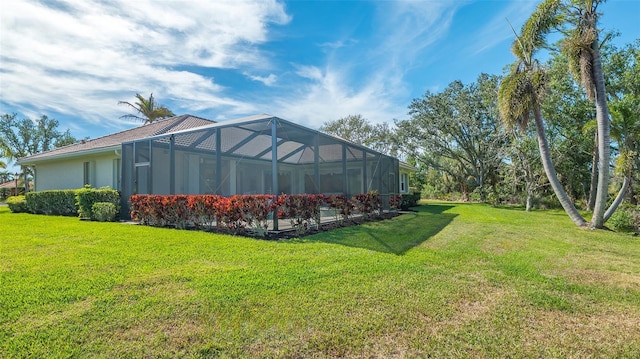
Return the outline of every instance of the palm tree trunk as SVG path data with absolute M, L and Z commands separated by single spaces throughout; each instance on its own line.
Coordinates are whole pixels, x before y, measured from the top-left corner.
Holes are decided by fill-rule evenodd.
M 602 66 L 598 45 L 597 37 L 592 46 L 593 56 L 592 71 L 593 71 L 596 93 L 596 115 L 598 138 L 598 150 L 599 158 L 598 181 L 596 198 L 591 225 L 594 228 L 602 228 L 604 225 L 604 215 L 606 207 L 608 195 L 610 151 L 610 131 L 609 114 L 606 96 L 606 91 Z
M 539 106 L 535 105 L 533 109 L 540 154 L 544 170 L 557 198 L 565 211 L 576 225 L 580 227 L 583 227 L 587 225 L 586 221 L 578 211 L 573 203 L 568 196 L 557 176 L 551 156 L 551 152 L 546 137 L 543 120 Z
M 604 215 L 604 222 L 606 222 L 612 215 L 616 210 L 618 206 L 622 203 L 625 195 L 629 187 L 630 181 L 629 176 L 625 176 L 623 182 L 622 187 L 619 192 L 615 199 L 611 205 L 607 210 Z
M 599 161 L 598 152 L 598 136 L 596 131 L 594 138 L 594 146 L 592 156 L 592 162 L 591 179 L 589 191 L 588 208 L 592 211 L 594 210 L 596 197 L 598 178 L 598 159 Z

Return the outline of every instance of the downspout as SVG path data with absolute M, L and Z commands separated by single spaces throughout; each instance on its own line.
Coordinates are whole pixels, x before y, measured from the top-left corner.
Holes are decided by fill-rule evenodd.
M 115 179 L 115 180 L 113 184 L 115 189 L 117 189 L 119 193 L 121 193 L 123 180 L 122 182 L 123 171 L 122 154 L 122 150 L 121 148 L 119 149 L 114 149 L 114 153 L 116 157 L 120 159 L 120 167 L 116 173 L 116 171 L 115 166 L 112 170 L 115 172 L 111 179 Z

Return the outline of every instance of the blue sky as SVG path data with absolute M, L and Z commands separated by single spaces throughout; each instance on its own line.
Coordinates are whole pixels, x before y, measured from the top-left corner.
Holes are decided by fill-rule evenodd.
M 506 19 L 518 30 L 539 1 L 430 1 L 243 1 L 49 0 L 4 0 L 0 5 L 0 113 L 17 113 L 22 117 L 36 118 L 44 114 L 59 121 L 61 130 L 69 129 L 76 138 L 94 138 L 140 124 L 119 118 L 130 110 L 117 104 L 118 100 L 133 101 L 136 93 L 148 96 L 152 91 L 157 101 L 179 114 L 187 113 L 220 121 L 256 114 L 267 113 L 314 128 L 325 122 L 352 114 L 360 114 L 376 123 L 407 118 L 407 107 L 413 98 L 421 97 L 427 91 L 439 91 L 456 79 L 471 83 L 482 72 L 498 74 L 514 59 L 508 50 L 514 36 Z M 616 44 L 628 43 L 640 37 L 640 0 L 610 0 L 602 6 L 601 28 L 622 32 Z

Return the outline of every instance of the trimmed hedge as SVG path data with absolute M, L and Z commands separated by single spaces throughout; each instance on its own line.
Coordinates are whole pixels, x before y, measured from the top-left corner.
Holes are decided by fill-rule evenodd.
M 28 212 L 27 203 L 25 197 L 26 196 L 21 195 L 19 196 L 11 196 L 7 198 L 6 203 L 11 211 L 11 212 L 16 213 L 21 213 Z
M 382 213 L 382 202 L 380 197 L 378 193 L 374 191 L 367 193 L 359 194 L 353 197 L 352 200 L 357 211 L 361 213 L 365 218 L 374 217 L 379 217 Z
M 237 195 L 229 197 L 214 195 L 133 195 L 130 199 L 131 218 L 145 225 L 158 226 L 174 226 L 181 229 L 190 226 L 205 229 L 213 229 L 214 221 L 217 229 L 224 229 L 233 233 L 244 233 L 247 227 L 260 234 L 266 234 L 270 214 L 273 210 L 275 196 L 269 195 Z
M 72 216 L 80 215 L 81 218 L 94 219 L 92 208 L 95 203 L 103 202 L 112 203 L 116 211 L 115 218 L 118 217 L 120 209 L 120 196 L 119 192 L 108 187 L 96 189 L 88 187 L 75 190 L 54 190 L 34 192 L 30 192 L 23 196 L 18 196 L 14 199 L 10 208 L 13 212 L 27 212 L 36 214 Z M 9 198 L 7 202 L 9 205 Z
M 92 220 L 103 222 L 111 222 L 115 221 L 117 212 L 116 207 L 113 203 L 109 202 L 97 202 L 92 205 Z
M 300 235 L 314 228 L 318 228 L 320 225 L 321 214 L 320 213 L 320 207 L 324 202 L 326 196 L 322 195 L 307 194 L 303 195 L 280 195 L 278 202 L 278 217 L 284 219 L 289 219 L 292 226 Z
M 280 219 L 289 220 L 293 228 L 300 234 L 316 229 L 320 226 L 321 210 L 332 210 L 338 222 L 349 220 L 358 212 L 365 218 L 378 217 L 382 214 L 382 201 L 376 191 L 355 196 L 350 200 L 342 195 L 329 196 L 317 194 L 279 195 L 277 202 L 274 195 L 237 195 L 226 197 L 215 195 L 134 195 L 130 197 L 130 214 L 132 219 L 146 225 L 163 227 L 169 226 L 181 229 L 189 227 L 210 230 L 216 229 L 238 234 L 244 234 L 247 230 L 264 237 L 268 231 L 269 221 L 276 210 Z M 393 197 L 391 201 L 399 201 L 398 197 Z
M 120 211 L 120 195 L 118 191 L 110 188 L 111 187 L 104 187 L 96 189 L 89 186 L 84 187 L 75 191 L 75 202 L 77 206 L 77 213 L 82 218 L 89 219 L 93 219 L 92 207 L 95 203 L 104 202 L 112 203 L 116 209 L 116 219 Z
M 30 213 L 37 214 L 53 215 L 74 216 L 78 213 L 76 205 L 76 190 L 50 190 L 48 191 L 30 192 L 25 195 L 27 208 Z
M 403 210 L 407 210 L 411 207 L 414 207 L 418 205 L 418 201 L 419 201 L 421 197 L 421 193 L 419 192 L 415 192 L 407 194 L 402 194 L 402 200 L 401 198 L 400 208 Z
M 341 223 L 350 220 L 355 212 L 355 208 L 353 202 L 348 199 L 345 195 L 331 195 L 329 196 L 324 196 L 323 201 L 325 206 L 334 211 L 336 222 Z

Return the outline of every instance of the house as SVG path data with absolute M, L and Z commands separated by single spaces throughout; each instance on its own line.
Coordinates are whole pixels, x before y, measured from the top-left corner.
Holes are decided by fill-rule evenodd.
M 33 168 L 35 182 L 33 187 L 35 191 L 82 188 L 86 183 L 96 187 L 108 186 L 115 189 L 121 190 L 121 157 L 122 143 L 151 136 L 159 135 L 210 124 L 216 122 L 189 115 L 183 115 L 159 121 L 146 125 L 90 140 L 85 140 L 69 145 L 20 159 L 16 162 L 22 166 L 28 166 Z
M 316 131 L 271 115 L 258 115 L 219 123 L 188 115 L 184 115 L 167 119 L 92 140 L 88 140 L 18 160 L 19 165 L 33 167 L 35 175 L 35 191 L 79 188 L 86 184 L 96 187 L 109 186 L 122 192 L 124 213 L 128 207 L 127 199 L 134 194 L 282 194 L 315 193 L 352 195 L 376 190 L 386 204 L 391 195 L 409 192 L 408 175 L 414 168 L 394 158 L 339 138 Z
M 15 196 L 20 194 L 24 192 L 24 181 L 22 180 L 18 181 L 16 176 L 16 180 L 13 180 L 2 183 L 0 183 L 0 199 L 3 199 L 9 196 Z M 34 182 L 30 182 L 30 186 L 32 186 Z

